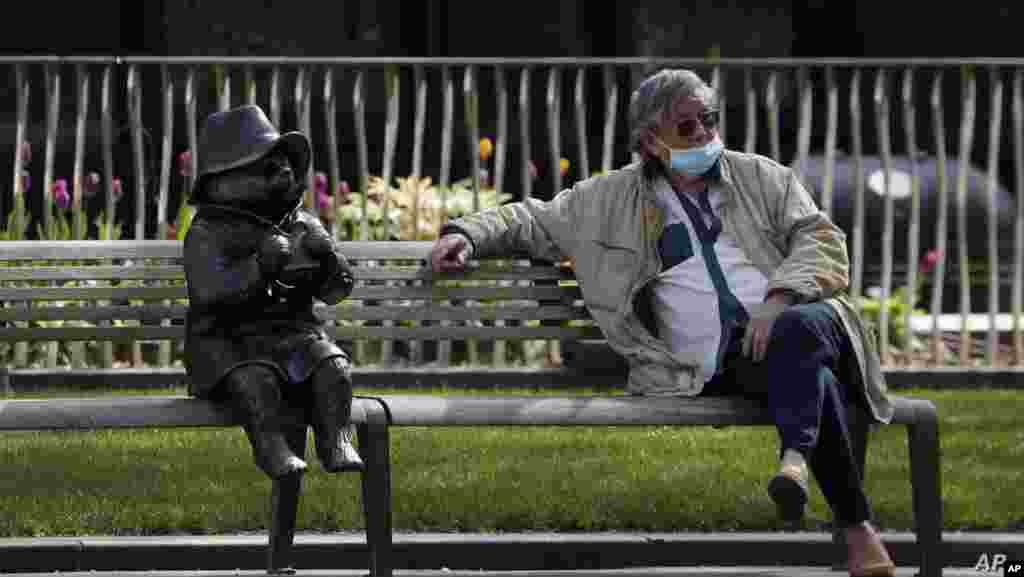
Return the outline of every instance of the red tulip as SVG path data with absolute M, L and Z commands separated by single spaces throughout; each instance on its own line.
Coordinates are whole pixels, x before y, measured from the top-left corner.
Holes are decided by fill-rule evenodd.
M 67 209 L 71 203 L 71 198 L 68 191 L 67 181 L 62 178 L 56 180 L 53 184 L 52 190 L 54 202 L 59 209 Z
M 925 254 L 922 260 L 920 268 L 922 272 L 927 273 L 934 269 L 934 268 L 943 257 L 942 252 L 937 249 L 933 249 Z

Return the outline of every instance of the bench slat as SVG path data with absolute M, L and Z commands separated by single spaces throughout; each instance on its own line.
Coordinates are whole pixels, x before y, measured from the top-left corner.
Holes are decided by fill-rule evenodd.
M 503 395 L 487 397 L 474 396 L 398 395 L 377 395 L 389 409 L 392 424 L 413 426 L 534 425 L 596 426 L 601 425 L 697 425 L 730 424 L 765 425 L 773 423 L 765 408 L 750 400 L 725 398 L 646 397 L 629 395 L 564 397 Z
M 106 265 L 86 266 L 77 265 L 68 267 L 50 266 L 35 267 L 31 266 L 0 267 L 0 282 L 27 281 L 143 280 L 184 280 L 184 268 L 181 264 L 159 266 L 154 265 L 136 266 L 110 266 Z M 574 276 L 553 267 L 520 267 L 498 268 L 491 266 L 481 267 L 459 274 L 437 275 L 427 267 L 401 266 L 385 263 L 376 267 L 357 266 L 352 269 L 357 280 L 378 281 L 422 281 L 427 282 L 457 280 L 531 280 L 554 280 L 575 281 Z
M 66 281 L 109 280 L 184 280 L 183 267 L 179 265 L 165 266 L 104 266 L 44 267 L 0 267 L 0 281 L 4 282 L 19 281 Z
M 126 305 L 88 306 L 66 306 L 60 307 L 48 306 L 25 308 L 27 307 L 0 308 L 0 322 L 26 321 L 79 320 L 89 322 L 113 320 L 142 320 L 156 322 L 166 319 L 184 320 L 188 306 L 183 304 L 169 305 L 147 303 L 133 306 Z
M 356 286 L 349 299 L 356 300 L 553 300 L 580 299 L 582 293 L 577 286 L 503 287 L 384 286 Z M 183 286 L 143 286 L 139 287 L 34 287 L 0 288 L 0 301 L 55 300 L 83 301 L 94 300 L 158 300 L 187 298 L 187 288 Z
M 181 259 L 183 242 L 174 240 L 120 240 L 112 241 L 88 240 L 84 241 L 6 241 L 0 244 L 0 261 L 55 260 L 160 259 Z M 403 260 L 427 262 L 433 241 L 349 241 L 340 243 L 339 249 L 349 260 Z M 518 260 L 520 255 L 510 255 L 508 260 Z
M 19 430 L 78 430 L 168 427 L 232 426 L 241 424 L 229 412 L 211 402 L 184 396 L 143 396 L 139 397 L 105 396 L 96 398 L 34 399 L 0 400 L 0 430 L 12 431 Z M 372 399 L 354 398 L 350 415 L 354 423 L 366 423 L 368 413 L 379 411 L 379 403 Z M 299 423 L 299 417 L 293 414 L 289 420 Z
M 151 300 L 182 299 L 187 298 L 187 291 L 185 286 L 139 286 L 137 287 L 36 287 L 0 288 L 0 301 L 29 301 L 58 300 L 79 301 L 102 300 Z
M 319 316 L 328 320 L 411 321 L 419 322 L 448 320 L 455 321 L 490 320 L 583 320 L 591 318 L 584 306 L 494 306 L 460 307 L 431 304 L 401 305 L 379 305 L 370 307 L 352 306 L 329 307 L 320 305 L 314 309 Z M 134 306 L 120 305 L 101 306 L 25 307 L 0 308 L 0 322 L 74 320 L 93 322 L 116 320 L 134 320 L 156 322 L 165 319 L 184 320 L 188 307 L 183 304 L 168 305 L 148 303 Z
M 328 334 L 333 334 L 334 338 L 350 340 L 381 339 L 396 340 L 412 339 L 419 340 L 456 340 L 471 339 L 484 341 L 497 339 L 504 340 L 533 340 L 586 339 L 603 338 L 603 334 L 598 327 L 439 327 L 345 327 L 328 327 Z M 0 342 L 59 341 L 115 341 L 183 340 L 185 335 L 183 326 L 169 326 L 71 327 L 0 328 Z
M 52 260 L 129 259 L 151 258 L 170 259 L 182 258 L 182 242 L 178 241 L 151 240 L 141 241 L 118 240 L 114 241 L 88 240 L 86 241 L 5 241 L 0 244 L 0 261 Z

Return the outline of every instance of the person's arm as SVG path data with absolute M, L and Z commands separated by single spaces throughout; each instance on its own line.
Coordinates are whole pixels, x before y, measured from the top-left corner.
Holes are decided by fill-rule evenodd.
M 849 261 L 844 232 L 829 219 L 827 215 L 816 206 L 811 196 L 792 171 L 787 171 L 780 193 L 775 197 L 772 218 L 777 231 L 785 238 L 784 260 L 769 280 L 766 299 L 785 300 L 791 304 L 825 299 L 847 289 L 849 284 Z
M 578 187 L 564 190 L 549 201 L 530 199 L 484 210 L 452 221 L 442 227 L 441 234 L 461 233 L 470 240 L 472 247 L 472 256 L 476 258 L 524 253 L 534 258 L 556 262 L 571 254 L 576 240 L 574 223 L 578 213 L 577 199 L 580 195 Z
M 220 234 L 211 230 L 201 221 L 190 227 L 184 243 L 184 263 L 191 307 L 200 310 L 209 310 L 219 307 L 236 307 L 250 303 L 254 300 L 267 298 L 267 284 L 261 273 L 257 252 L 245 255 L 230 255 Z

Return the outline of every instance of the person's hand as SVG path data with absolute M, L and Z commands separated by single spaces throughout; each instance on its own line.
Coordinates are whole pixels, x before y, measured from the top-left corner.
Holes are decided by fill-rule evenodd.
M 330 237 L 326 231 L 322 229 L 311 229 L 303 236 L 303 246 L 314 259 L 322 261 L 333 254 L 334 245 Z
M 261 243 L 258 254 L 261 274 L 266 278 L 275 280 L 292 257 L 292 246 L 289 238 L 281 234 L 273 233 L 266 236 Z
M 430 254 L 430 259 L 433 270 L 437 272 L 458 272 L 462 271 L 471 255 L 472 247 L 471 241 L 464 235 L 460 233 L 445 234 L 435 242 Z
M 771 297 L 763 303 L 752 307 L 749 312 L 750 318 L 744 334 L 742 348 L 744 356 L 751 358 L 755 362 L 760 362 L 765 358 L 774 322 L 783 311 L 790 306 L 788 297 L 781 295 Z

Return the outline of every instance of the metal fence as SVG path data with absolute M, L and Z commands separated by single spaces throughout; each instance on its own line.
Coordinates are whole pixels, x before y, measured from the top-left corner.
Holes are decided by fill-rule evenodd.
M 355 175 L 355 190 L 368 192 L 372 165 L 387 184 L 401 176 L 431 176 L 443 198 L 457 176 L 466 178 L 473 193 L 473 211 L 481 207 L 481 125 L 494 135 L 486 186 L 521 197 L 554 194 L 575 180 L 629 161 L 625 115 L 631 90 L 642 75 L 661 67 L 691 67 L 719 89 L 722 139 L 732 148 L 761 153 L 791 165 L 804 177 L 822 208 L 838 219 L 840 204 L 851 209 L 843 225 L 849 236 L 852 295 L 864 298 L 869 282 L 879 284 L 875 300 L 886 303 L 902 288 L 908 296 L 929 288 L 916 302 L 927 314 L 882 305 L 874 312 L 884 366 L 913 362 L 891 331 L 924 332 L 932 364 L 948 362 L 951 349 L 959 364 L 1020 364 L 1024 358 L 1024 332 L 1021 325 L 1024 206 L 1014 199 L 1024 187 L 1024 59 L 625 59 L 321 58 L 0 57 L 13 79 L 15 113 L 11 128 L 13 185 L 10 206 L 39 205 L 44 231 L 53 223 L 57 159 L 63 148 L 73 148 L 70 208 L 76 214 L 90 185 L 88 159 L 93 154 L 101 165 L 103 236 L 111 234 L 119 202 L 131 202 L 132 237 L 145 239 L 147 218 L 155 218 L 157 238 L 164 238 L 175 219 L 171 199 L 176 178 L 187 191 L 196 168 L 196 155 L 179 157 L 191 165 L 178 176 L 174 160 L 185 149 L 195 151 L 199 121 L 212 111 L 246 103 L 261 104 L 278 127 L 288 124 L 309 134 L 319 146 L 307 176 L 306 205 L 315 210 L 314 173 L 325 171 L 330 192 L 336 190 L 344 172 Z M 22 148 L 38 118 L 43 117 L 45 150 L 40 198 L 26 198 L 26 157 Z M 123 112 L 130 137 L 130 189 L 120 196 L 115 178 L 115 121 Z M 74 138 L 68 143 L 62 94 L 74 98 Z M 356 238 L 368 238 L 370 224 L 365 193 Z M 921 275 L 922 242 L 931 248 L 927 278 Z M 985 156 L 977 190 L 970 159 Z M 88 223 L 73 218 L 73 235 L 83 239 Z M 8 228 L 24 229 L 23 213 L 13 212 Z M 953 315 L 945 314 L 949 290 L 957 290 Z M 383 142 L 376 138 L 370 118 L 382 120 Z M 537 180 L 535 160 L 548 166 L 544 180 Z M 543 134 L 534 134 L 536 114 L 543 116 Z M 384 236 L 398 234 L 384 218 Z M 847 181 L 839 182 L 840 166 L 848 166 Z M 877 183 L 867 165 L 878 162 Z M 972 308 L 972 299 L 985 301 L 984 310 Z M 909 173 L 908 187 L 893 179 Z M 427 175 L 427 155 L 437 156 Z M 572 171 L 556 169 L 570 159 Z M 385 215 L 392 199 L 382 196 Z M 921 182 L 935 183 L 924 195 Z M 1011 194 L 999 184 L 1012 180 Z M 399 145 L 400 132 L 412 139 Z

